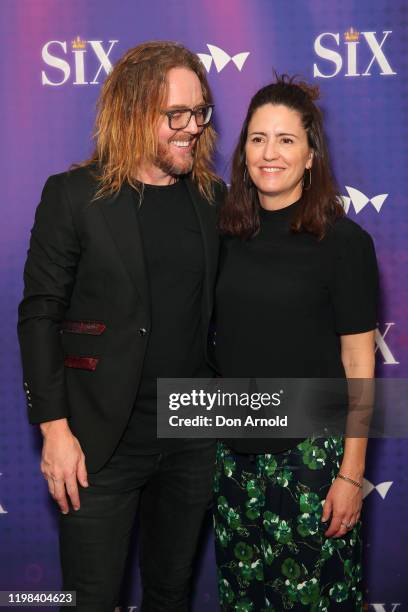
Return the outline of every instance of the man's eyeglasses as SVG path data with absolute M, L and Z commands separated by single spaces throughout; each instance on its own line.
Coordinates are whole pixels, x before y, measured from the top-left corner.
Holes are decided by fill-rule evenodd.
M 168 119 L 170 129 L 176 130 L 185 129 L 188 125 L 191 119 L 192 115 L 194 115 L 197 126 L 202 127 L 209 124 L 213 111 L 214 105 L 210 104 L 199 107 L 195 110 L 191 109 L 179 109 L 167 111 L 162 111 L 162 114 L 166 115 Z

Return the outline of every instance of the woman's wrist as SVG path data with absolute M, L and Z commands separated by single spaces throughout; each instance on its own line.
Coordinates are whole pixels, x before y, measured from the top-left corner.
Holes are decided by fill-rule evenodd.
M 364 476 L 365 470 L 365 464 L 359 464 L 343 461 L 338 472 L 342 473 L 342 474 L 360 482 L 362 482 Z
M 354 479 L 346 475 L 341 472 L 338 472 L 337 477 L 338 478 L 347 482 L 356 487 L 360 489 L 362 489 L 363 486 L 362 481 Z

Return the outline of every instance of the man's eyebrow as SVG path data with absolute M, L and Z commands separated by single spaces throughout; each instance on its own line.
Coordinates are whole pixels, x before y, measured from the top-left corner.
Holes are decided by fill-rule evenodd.
M 175 104 L 168 107 L 167 106 L 167 110 L 190 110 L 190 107 L 181 104 L 179 105 Z M 193 111 L 194 110 L 201 107 L 206 105 L 207 104 L 203 101 L 193 107 Z

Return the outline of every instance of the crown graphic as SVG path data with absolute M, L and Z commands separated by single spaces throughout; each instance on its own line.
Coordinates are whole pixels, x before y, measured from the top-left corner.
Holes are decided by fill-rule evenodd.
M 86 41 L 81 40 L 81 39 L 78 35 L 72 42 L 72 48 L 75 49 L 81 49 L 81 50 L 85 49 L 86 45 Z
M 359 38 L 360 34 L 361 33 L 357 31 L 352 27 L 350 27 L 349 30 L 344 33 L 344 35 L 345 41 L 350 42 L 357 42 Z

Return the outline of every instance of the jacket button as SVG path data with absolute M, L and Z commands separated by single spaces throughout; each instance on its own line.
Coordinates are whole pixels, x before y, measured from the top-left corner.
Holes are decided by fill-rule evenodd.
M 139 328 L 139 335 L 141 336 L 145 336 L 147 333 L 147 329 L 142 327 L 143 328 Z

